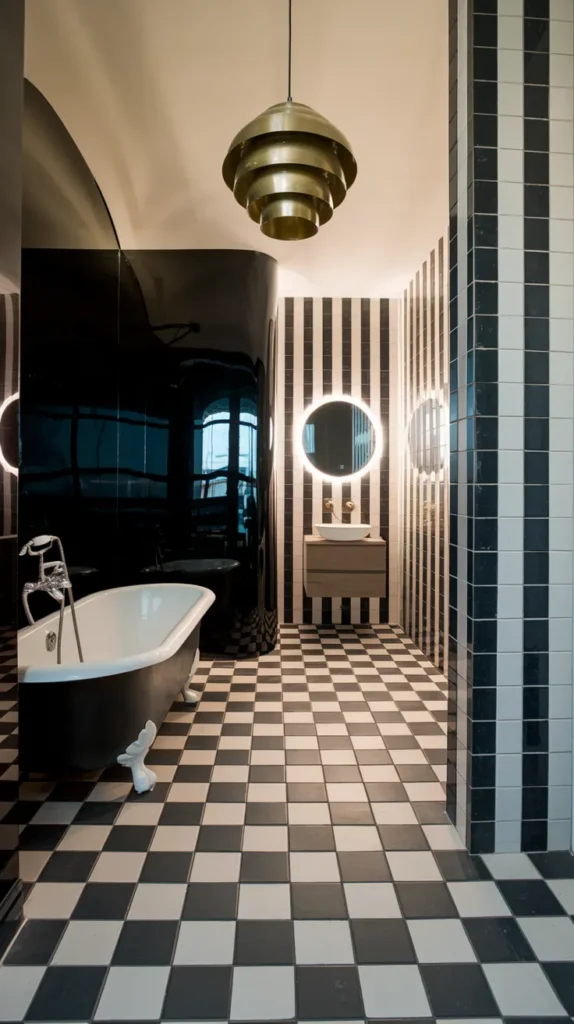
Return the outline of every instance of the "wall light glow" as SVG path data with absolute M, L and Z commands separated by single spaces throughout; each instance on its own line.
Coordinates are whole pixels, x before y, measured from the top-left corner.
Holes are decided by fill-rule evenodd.
M 382 426 L 379 420 L 375 417 L 371 408 L 359 399 L 347 394 L 335 393 L 324 396 L 305 409 L 295 432 L 295 444 L 304 467 L 316 477 L 332 483 L 343 483 L 358 479 L 365 475 L 382 456 L 383 445 Z M 304 446 L 304 429 L 308 419 L 318 408 L 332 402 L 344 402 L 355 406 L 363 412 L 369 420 L 373 428 L 375 439 L 374 449 L 370 459 L 361 469 L 353 473 L 342 476 L 329 475 L 322 472 L 313 465 L 307 456 Z
M 19 392 L 17 392 L 5 399 L 0 406 L 0 427 L 1 425 L 3 416 L 9 406 L 14 402 L 19 400 Z M 5 470 L 11 474 L 17 476 L 18 474 L 18 468 L 10 464 L 3 453 L 1 445 L 0 446 L 0 463 Z
M 447 412 L 442 392 L 438 393 L 431 391 L 421 397 L 412 414 L 408 429 L 408 448 L 411 465 L 416 472 L 425 478 L 435 479 L 443 477 L 448 445 L 448 435 Z

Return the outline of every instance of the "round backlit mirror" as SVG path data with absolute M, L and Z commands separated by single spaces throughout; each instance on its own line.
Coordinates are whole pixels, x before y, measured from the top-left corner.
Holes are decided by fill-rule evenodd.
M 307 410 L 304 416 L 301 434 L 302 455 L 307 468 L 317 475 L 342 482 L 365 473 L 375 458 L 380 458 L 381 448 L 381 430 L 370 409 L 362 402 L 349 396 L 329 396 Z

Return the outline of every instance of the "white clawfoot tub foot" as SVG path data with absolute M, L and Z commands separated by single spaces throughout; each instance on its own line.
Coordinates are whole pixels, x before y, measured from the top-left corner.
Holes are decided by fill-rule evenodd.
M 191 688 L 190 684 L 196 671 L 200 656 L 200 652 L 197 648 L 193 661 L 188 679 L 181 692 L 185 703 L 192 705 L 196 704 L 200 701 L 201 694 L 197 691 Z
M 156 725 L 149 719 L 135 741 L 128 746 L 125 753 L 118 756 L 118 764 L 131 768 L 134 788 L 137 793 L 144 793 L 154 788 L 157 780 L 156 774 L 144 764 L 144 760 L 157 735 Z

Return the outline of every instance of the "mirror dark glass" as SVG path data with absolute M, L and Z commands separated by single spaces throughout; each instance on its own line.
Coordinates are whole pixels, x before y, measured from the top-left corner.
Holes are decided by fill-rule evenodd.
M 304 423 L 302 441 L 304 453 L 313 467 L 323 474 L 334 477 L 348 477 L 363 470 L 373 457 L 376 447 L 376 434 L 372 420 L 361 407 L 350 401 L 334 399 L 315 408 L 309 415 Z

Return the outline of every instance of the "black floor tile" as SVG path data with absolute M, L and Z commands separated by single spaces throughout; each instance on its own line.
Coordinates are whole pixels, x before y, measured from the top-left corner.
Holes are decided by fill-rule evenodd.
M 561 1002 L 570 1016 L 574 1017 L 574 969 L 571 962 L 556 962 L 554 963 L 543 963 L 542 967 L 555 990 Z
M 199 825 L 203 814 L 204 805 L 200 803 L 169 802 L 165 804 L 160 816 L 158 825 Z
M 363 851 L 361 852 L 340 852 L 338 856 L 341 876 L 343 882 L 386 882 L 391 881 L 390 871 L 384 853 Z
M 113 824 L 120 813 L 122 805 L 117 802 L 102 802 L 95 801 L 83 803 L 74 819 L 74 824 L 93 825 L 102 825 Z
M 210 781 L 212 773 L 212 765 L 179 765 L 175 773 L 173 781 L 177 783 L 206 782 Z
M 530 859 L 543 877 L 549 879 L 574 878 L 574 857 L 570 851 L 556 851 L 536 854 L 530 854 Z
M 363 1018 L 364 1012 L 357 968 L 353 966 L 298 966 L 296 970 L 296 995 L 297 1015 L 299 1020 L 331 1020 Z
M 320 783 L 287 783 L 287 796 L 288 802 L 327 802 L 327 792 L 324 784 Z
M 97 851 L 56 851 L 49 859 L 39 878 L 39 882 L 82 882 L 87 880 L 98 856 Z
M 427 765 L 396 765 L 396 769 L 402 782 L 436 782 L 437 778 L 431 767 Z
M 548 886 L 543 880 L 506 880 L 498 881 L 497 884 L 503 896 L 514 915 L 518 917 L 535 916 L 556 916 L 565 914 L 564 909 Z
M 127 921 L 122 928 L 112 961 L 115 966 L 150 965 L 158 966 L 171 964 L 178 926 L 178 922 L 174 921 Z
M 213 883 L 207 884 L 191 883 L 188 888 L 182 914 L 183 920 L 235 919 L 236 915 L 238 895 L 238 885 L 234 883 Z
M 249 750 L 224 750 L 218 750 L 215 761 L 215 765 L 249 765 Z
M 207 825 L 200 828 L 196 849 L 199 851 L 241 851 L 243 832 L 243 826 Z
M 162 1016 L 162 1020 L 228 1020 L 230 1009 L 232 970 L 231 966 L 177 966 L 172 969 L 167 989 Z
M 30 825 L 26 826 L 20 834 L 19 841 L 19 847 L 23 850 L 55 850 L 67 829 L 67 825 Z
M 192 860 L 192 854 L 183 852 L 151 852 L 146 856 L 139 881 L 143 883 L 184 883 L 188 881 Z
M 291 883 L 292 915 L 294 919 L 342 919 L 347 917 L 343 888 L 339 883 Z
M 402 783 L 366 783 L 366 788 L 369 800 L 375 803 L 384 802 L 408 802 L 407 793 Z
M 370 825 L 375 824 L 370 806 L 367 802 L 359 802 L 351 803 L 338 802 L 330 804 L 331 818 L 334 825 Z
M 462 1018 L 467 1017 L 482 1018 L 499 1016 L 499 1011 L 481 967 L 477 964 L 435 964 L 421 965 L 420 969 L 433 1014 L 437 1018 Z
M 146 852 L 150 845 L 155 830 L 154 826 L 132 825 L 117 825 L 112 828 L 109 834 L 103 849 L 107 852 Z
M 246 810 L 245 825 L 282 825 L 287 824 L 287 805 L 283 803 L 264 803 L 252 802 L 246 804 Z
M 6 965 L 25 966 L 47 965 L 53 954 L 67 924 L 66 920 L 28 920 L 18 933 L 4 961 Z
M 95 920 L 124 920 L 135 889 L 135 883 L 87 883 L 83 890 L 72 914 L 72 919 Z
M 361 964 L 367 964 L 416 963 L 416 958 L 406 922 L 401 920 L 360 920 L 356 919 L 351 922 L 351 926 L 357 962 Z
M 291 851 L 330 851 L 335 849 L 333 830 L 331 826 L 325 825 L 312 826 L 302 825 L 300 826 L 289 826 L 289 846 Z
M 479 961 L 483 963 L 524 962 L 534 961 L 536 957 L 515 919 L 509 917 L 495 918 L 478 917 L 471 919 L 464 919 L 464 925 Z
M 457 917 L 458 914 L 454 903 L 446 885 L 439 882 L 402 882 L 395 885 L 397 896 L 405 918 L 426 918 Z
M 445 804 L 440 801 L 430 801 L 428 802 L 413 802 L 412 806 L 418 821 L 421 825 L 430 824 L 449 824 L 451 823 L 446 812 Z M 433 781 L 437 781 L 436 776 Z
M 420 826 L 412 825 L 380 825 L 378 828 L 382 843 L 384 849 L 393 851 L 400 850 L 406 851 L 411 850 L 428 850 L 429 846 L 423 830 Z
M 465 851 L 435 851 L 434 857 L 446 882 L 490 880 L 491 876 L 482 858 L 470 855 Z
M 42 979 L 26 1015 L 26 1020 L 48 1022 L 83 1021 L 91 1019 L 106 973 L 106 967 L 82 966 L 78 967 L 48 967 Z
M 236 965 L 290 965 L 295 962 L 293 932 L 293 925 L 291 921 L 269 921 L 238 921 L 237 925 L 234 961 Z
M 247 852 L 242 854 L 241 861 L 240 882 L 245 883 L 284 883 L 289 881 L 289 869 L 288 854 L 283 852 Z
M 281 783 L 285 782 L 285 767 L 281 765 L 261 766 L 251 766 L 249 773 L 249 783 Z
M 217 802 L 232 803 L 230 802 L 244 803 L 246 799 L 247 783 L 211 783 L 208 794 L 208 802 Z
M 380 765 L 388 765 L 392 764 L 392 760 L 387 750 L 379 750 L 359 749 L 355 751 L 355 755 L 359 764 L 366 765 L 371 765 L 375 764 Z
M 332 766 L 326 765 L 324 768 L 325 781 L 329 783 L 362 782 L 362 777 L 358 767 L 352 765 Z

